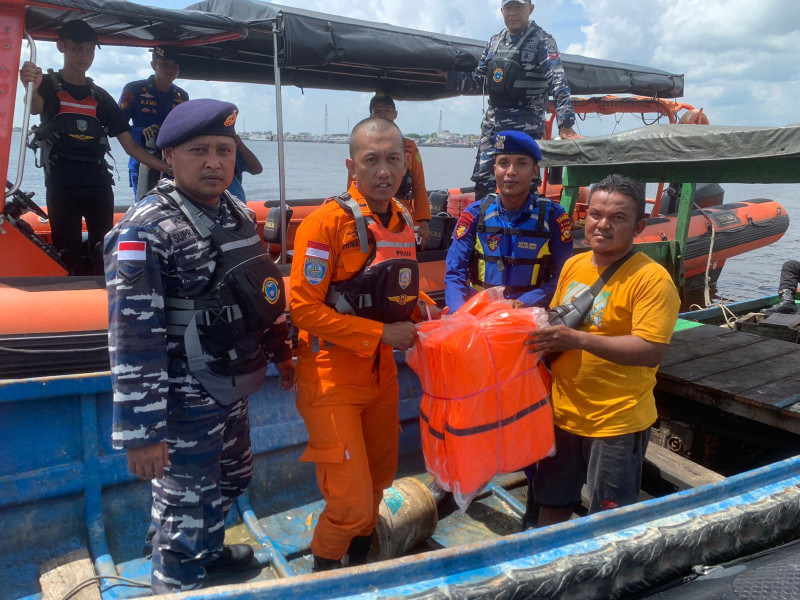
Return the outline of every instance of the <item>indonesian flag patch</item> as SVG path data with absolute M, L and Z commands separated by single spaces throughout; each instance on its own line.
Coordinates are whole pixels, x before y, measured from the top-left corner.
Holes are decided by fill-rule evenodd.
M 117 258 L 118 261 L 146 261 L 146 241 L 120 241 L 118 245 Z
M 305 256 L 309 257 L 313 257 L 325 260 L 328 260 L 330 255 L 330 246 L 326 244 L 314 241 L 309 241 L 307 245 Z

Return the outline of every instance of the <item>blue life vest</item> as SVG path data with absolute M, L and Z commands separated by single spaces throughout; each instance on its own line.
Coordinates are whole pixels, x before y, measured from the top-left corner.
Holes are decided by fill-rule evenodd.
M 476 290 L 503 285 L 508 293 L 523 293 L 542 285 L 553 276 L 553 267 L 550 246 L 550 219 L 553 203 L 541 197 L 534 206 L 533 201 L 528 205 L 529 217 L 522 223 L 509 227 L 501 220 L 499 212 L 500 206 L 497 194 L 489 194 L 480 206 L 470 273 L 470 285 Z

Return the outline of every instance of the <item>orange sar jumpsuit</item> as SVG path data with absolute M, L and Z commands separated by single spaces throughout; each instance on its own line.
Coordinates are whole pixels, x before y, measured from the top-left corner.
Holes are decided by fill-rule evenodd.
M 325 304 L 329 284 L 352 278 L 367 261 L 369 254 L 361 252 L 354 219 L 335 202 L 329 201 L 304 219 L 296 233 L 290 283 L 291 322 L 299 329 L 297 372 L 298 388 L 296 404 L 308 430 L 309 443 L 300 460 L 315 463 L 318 485 L 327 503 L 313 533 L 311 548 L 314 555 L 331 560 L 342 559 L 354 537 L 371 535 L 375 527 L 383 490 L 391 486 L 397 466 L 399 426 L 397 369 L 391 347 L 380 342 L 384 325 L 377 321 L 340 313 Z M 393 213 L 387 227 L 394 232 L 402 230 L 404 220 L 401 205 L 395 200 L 389 206 Z M 363 196 L 354 184 L 349 189 L 350 196 L 358 203 L 365 218 L 372 214 Z M 418 305 L 411 319 L 419 320 Z M 426 303 L 434 304 L 427 296 L 420 294 Z
M 430 207 L 429 198 L 427 192 L 424 173 L 421 156 L 416 144 L 411 138 L 404 138 L 405 144 L 404 152 L 406 157 L 407 167 L 411 172 L 412 178 L 412 187 L 410 200 L 403 198 L 399 199 L 403 204 L 411 213 L 415 223 L 426 220 L 430 221 L 432 217 Z M 347 187 L 349 189 L 353 181 L 349 171 L 348 174 Z

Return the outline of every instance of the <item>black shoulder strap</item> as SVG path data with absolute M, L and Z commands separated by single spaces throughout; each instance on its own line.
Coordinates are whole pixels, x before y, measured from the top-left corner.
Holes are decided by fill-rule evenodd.
M 538 208 L 536 233 L 540 236 L 544 234 L 545 230 L 545 225 L 547 222 L 547 218 L 549 218 L 549 200 L 546 198 L 538 198 Z
M 481 204 L 479 211 L 477 225 L 477 231 L 481 232 L 485 231 L 485 215 L 489 207 L 497 198 L 497 194 L 493 193 L 488 194 Z
M 592 286 L 590 289 L 592 295 L 595 299 L 603 288 L 624 263 L 636 253 L 636 251 L 632 249 L 630 252 L 607 267 Z

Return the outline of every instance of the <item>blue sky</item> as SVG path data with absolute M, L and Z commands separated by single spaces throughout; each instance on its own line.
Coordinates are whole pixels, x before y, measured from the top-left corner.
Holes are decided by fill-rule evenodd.
M 800 0 L 651 0 L 540 0 L 532 17 L 554 36 L 562 52 L 649 66 L 686 75 L 684 101 L 704 110 L 713 124 L 783 125 L 800 121 L 797 108 L 800 95 Z M 402 2 L 383 0 L 284 0 L 281 4 L 374 21 L 486 40 L 503 27 L 498 0 L 406 0 Z M 330 133 L 341 133 L 366 115 L 370 94 L 286 88 L 283 94 L 285 131 L 322 133 L 324 108 L 328 105 Z M 444 128 L 461 133 L 478 133 L 483 102 L 477 96 L 421 103 L 398 103 L 398 123 L 405 132 L 435 132 L 442 110 Z M 273 86 L 178 80 L 193 98 L 216 97 L 238 103 L 248 130 L 276 130 Z M 149 53 L 141 49 L 106 47 L 99 51 L 89 75 L 117 98 L 125 83 L 149 75 Z M 618 124 L 614 117 L 592 118 L 578 124 L 579 132 L 590 136 L 641 126 L 638 116 L 625 116 Z M 61 61 L 53 43 L 39 43 L 40 66 L 57 67 Z M 181 0 L 150 0 L 139 3 L 168 8 L 183 8 L 192 2 Z

